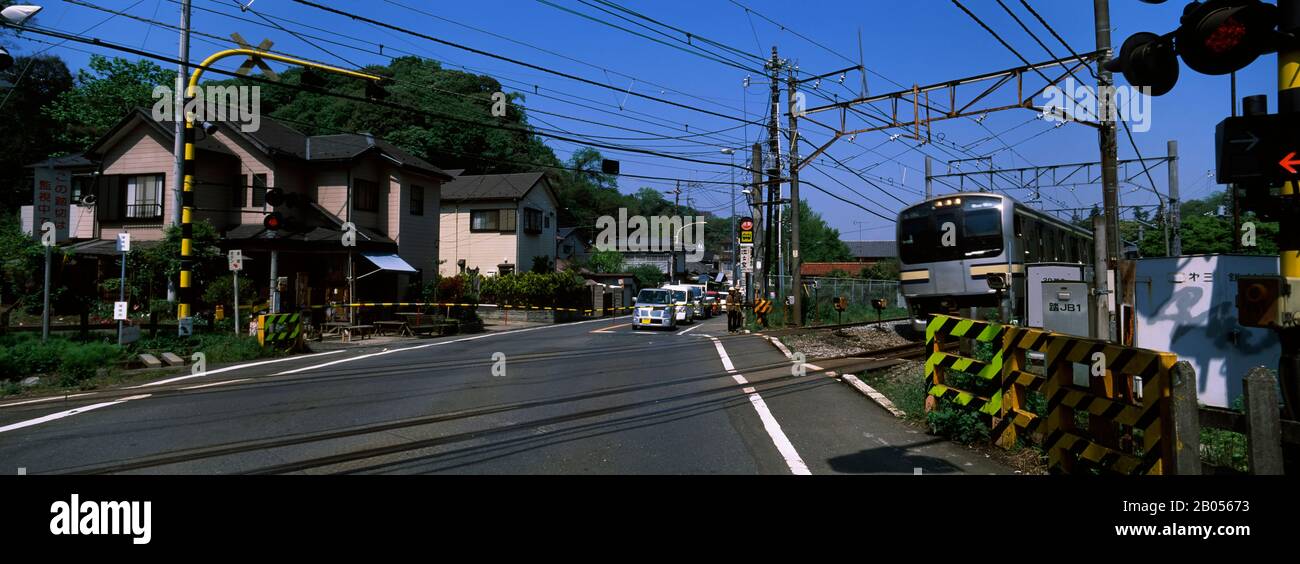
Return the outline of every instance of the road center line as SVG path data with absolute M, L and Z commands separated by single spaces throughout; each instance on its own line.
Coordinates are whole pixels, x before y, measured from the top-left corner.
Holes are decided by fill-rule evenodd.
M 745 388 L 748 397 L 763 424 L 766 431 L 793 474 L 798 475 L 811 475 L 810 471 L 760 395 L 752 388 Z M 709 339 L 713 341 L 724 367 L 733 377 L 737 383 L 743 385 L 749 383 L 742 374 L 737 373 L 733 364 L 723 345 L 718 338 L 710 336 Z
M 6 432 L 40 424 L 68 417 L 89 411 L 123 403 L 128 401 L 150 397 L 150 394 L 146 394 L 121 398 L 117 400 L 80 407 L 47 415 L 37 418 L 8 425 L 0 428 L 0 433 Z

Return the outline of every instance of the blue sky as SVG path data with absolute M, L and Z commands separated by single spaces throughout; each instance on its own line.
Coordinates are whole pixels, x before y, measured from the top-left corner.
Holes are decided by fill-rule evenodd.
M 386 56 L 413 53 L 497 77 L 511 90 L 525 93 L 527 108 L 566 116 L 531 114 L 535 125 L 591 136 L 644 138 L 651 136 L 571 119 L 593 121 L 674 137 L 726 129 L 716 135 L 667 140 L 605 140 L 610 143 L 643 147 L 715 162 L 728 162 L 720 147 L 745 147 L 763 133 L 756 127 L 627 95 L 626 89 L 727 115 L 761 120 L 768 95 L 766 84 L 743 85 L 746 76 L 759 83 L 762 77 L 586 19 L 537 0 L 480 0 L 468 2 L 318 0 L 323 4 L 438 37 L 620 87 L 624 92 L 593 87 L 282 0 L 255 0 L 251 8 L 287 29 L 348 45 L 310 39 L 314 46 L 235 6 L 235 0 L 194 0 L 193 29 L 223 38 L 236 31 L 254 43 L 270 37 L 276 50 L 347 67 L 386 62 Z M 744 0 L 740 3 L 784 26 L 785 30 L 727 0 L 653 1 L 623 0 L 620 4 L 689 33 L 765 57 L 775 45 L 804 72 L 823 73 L 849 66 L 857 58 L 859 29 L 871 94 L 964 77 L 1021 65 L 1019 60 L 948 0 L 787 2 Z M 923 147 L 880 131 L 837 142 L 828 152 L 874 181 L 876 188 L 826 162 L 804 170 L 803 179 L 886 216 L 917 199 L 923 188 L 923 153 L 936 157 L 936 172 L 947 168 L 947 159 L 990 156 L 999 169 L 1098 160 L 1096 130 L 1076 123 L 1057 128 L 1025 109 L 991 113 L 980 125 L 968 119 L 937 122 L 932 134 L 944 142 Z M 1163 156 L 1168 139 L 1179 141 L 1183 198 L 1200 197 L 1220 188 L 1206 175 L 1214 168 L 1213 129 L 1230 112 L 1229 78 L 1197 75 L 1184 67 L 1177 89 L 1153 102 L 1150 132 L 1133 134 L 1144 157 Z M 173 0 L 45 0 L 37 25 L 85 34 L 174 57 L 177 37 L 175 30 L 92 9 L 86 3 L 172 24 L 179 20 L 179 4 Z M 1078 53 L 1094 49 L 1092 0 L 1030 0 L 1032 4 Z M 892 223 L 805 186 L 804 195 L 848 239 L 892 239 Z M 1133 0 L 1111 1 L 1114 45 L 1137 31 L 1165 32 L 1174 29 L 1184 1 L 1155 6 Z M 709 181 L 731 181 L 729 168 L 605 150 L 627 173 Z M 1036 63 L 1051 58 L 992 0 L 966 0 L 965 4 L 1026 57 Z M 1275 107 L 1276 57 L 1267 55 L 1239 74 L 1239 96 L 1265 93 Z M 1044 189 L 1041 208 L 1088 207 L 1100 201 L 1100 185 Z M 70 44 L 58 46 L 11 38 L 6 45 L 19 55 L 49 48 L 75 68 L 83 67 L 90 52 L 113 53 L 106 49 Z M 708 184 L 688 190 L 696 207 L 729 214 L 730 188 Z M 545 0 L 550 3 L 646 33 L 654 34 L 575 0 Z M 1120 194 L 1124 205 L 1153 204 L 1157 198 L 1147 188 L 1125 183 Z M 1015 0 L 1005 0 L 1058 56 L 1066 53 Z M 819 91 L 846 98 L 861 88 L 860 75 L 849 72 L 845 87 L 827 82 Z M 232 45 L 196 35 L 192 49 L 195 58 Z M 624 178 L 619 187 L 629 192 L 646 185 L 665 191 L 672 183 Z M 804 137 L 819 146 L 828 140 L 828 131 L 804 122 Z M 547 141 L 563 159 L 576 147 L 571 142 Z M 1121 129 L 1120 159 L 1136 157 Z M 1166 171 L 1152 170 L 1157 190 L 1166 191 Z M 1015 96 L 1009 89 L 993 101 L 1000 105 Z M 814 92 L 807 93 L 810 106 L 823 103 Z M 1013 190 L 1012 195 L 1029 200 L 1033 193 Z M 1036 89 L 1043 83 L 1035 76 L 1026 81 Z M 837 179 L 876 203 L 849 191 Z M 978 144 L 992 132 L 1003 135 Z M 967 163 L 965 171 L 987 164 Z

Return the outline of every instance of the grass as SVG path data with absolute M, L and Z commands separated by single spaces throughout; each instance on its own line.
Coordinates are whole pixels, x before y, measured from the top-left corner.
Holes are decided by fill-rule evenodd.
M 899 409 L 905 413 L 907 419 L 916 422 L 924 422 L 926 418 L 924 409 L 927 392 L 925 388 L 923 367 L 916 366 L 908 369 L 897 368 L 892 370 L 865 373 L 860 377 L 864 382 L 884 395 Z
M 202 334 L 187 338 L 171 336 L 146 339 L 121 347 L 116 346 L 115 336 L 93 335 L 84 341 L 75 337 L 52 336 L 47 342 L 42 343 L 39 336 L 31 333 L 15 333 L 0 336 L 0 397 L 49 391 L 80 390 L 96 389 L 121 383 L 156 377 L 158 372 L 125 373 L 127 363 L 142 353 L 160 355 L 164 352 L 172 352 L 189 361 L 194 352 L 202 352 L 207 365 L 281 356 L 285 354 L 272 348 L 261 348 L 254 337 L 239 337 L 229 334 Z M 23 386 L 20 381 L 36 375 L 42 380 L 35 386 Z

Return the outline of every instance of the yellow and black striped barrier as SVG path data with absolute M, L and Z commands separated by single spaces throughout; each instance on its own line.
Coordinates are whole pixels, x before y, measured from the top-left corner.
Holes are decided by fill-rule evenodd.
M 1172 471 L 1175 442 L 1171 410 L 1171 370 L 1177 359 L 1175 355 L 1073 336 L 934 314 L 926 330 L 927 351 L 926 374 L 928 394 L 989 416 L 993 441 L 1007 449 L 1024 440 L 1040 444 L 1048 454 L 1049 468 L 1053 473 L 1080 473 L 1086 470 L 1133 475 L 1162 474 Z M 961 338 L 998 345 L 992 358 L 986 362 L 941 351 L 945 338 Z M 948 371 L 963 371 L 997 385 L 990 398 L 950 386 L 944 381 Z M 1045 355 L 1042 375 L 1026 370 L 1026 353 L 1032 351 Z M 1028 406 L 1029 396 L 1040 392 L 1046 400 L 1046 415 L 1035 414 Z M 1087 367 L 1088 386 L 1075 384 L 1075 365 Z M 1075 415 L 1085 416 L 1088 424 L 1081 426 Z
M 1076 473 L 1080 464 L 1104 471 L 1125 474 L 1161 474 L 1172 470 L 1175 441 L 1171 408 L 1172 381 L 1170 372 L 1177 360 L 1174 354 L 1121 346 L 1103 341 L 1060 335 L 1056 335 L 1047 343 L 1044 393 L 1048 400 L 1048 413 L 1043 444 L 1048 453 L 1050 470 L 1060 473 Z M 1091 385 L 1085 389 L 1074 384 L 1074 363 L 1089 367 Z M 1079 429 L 1075 415 L 1078 411 L 1088 414 L 1087 429 Z M 1135 377 L 1141 380 L 1140 395 L 1135 393 Z M 1139 434 L 1141 438 L 1140 450 L 1133 437 Z
M 300 314 L 296 313 L 289 314 L 266 314 L 258 316 L 258 337 L 260 345 L 295 346 L 302 334 L 303 323 Z
M 772 302 L 769 300 L 760 298 L 755 300 L 753 308 L 755 314 L 769 314 L 772 310 Z
M 1002 368 L 1002 353 L 1000 345 L 991 360 L 987 362 L 941 351 L 945 337 L 973 339 L 978 342 L 995 343 L 1000 344 L 1005 330 L 1001 325 L 940 315 L 935 315 L 927 326 L 926 334 L 927 358 L 925 365 L 927 394 L 936 398 L 948 400 L 958 405 L 976 410 L 987 415 L 1000 414 L 1002 399 L 1001 388 L 991 397 L 982 397 L 973 392 L 951 386 L 947 381 L 947 372 L 951 370 L 969 373 L 985 381 L 994 381 L 1000 384 Z

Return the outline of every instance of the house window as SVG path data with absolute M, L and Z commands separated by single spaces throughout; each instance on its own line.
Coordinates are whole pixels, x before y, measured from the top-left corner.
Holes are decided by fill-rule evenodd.
M 411 185 L 410 202 L 410 215 L 420 216 L 424 215 L 425 197 L 425 187 L 417 185 Z
M 252 192 L 251 207 L 264 207 L 267 185 L 267 174 L 253 174 L 251 188 Z M 247 188 L 249 186 L 249 177 L 245 175 L 241 177 L 241 185 Z
M 535 234 L 542 232 L 543 212 L 540 210 L 529 208 L 524 208 L 524 228 L 525 232 Z
M 361 211 L 367 211 L 374 212 L 378 211 L 378 184 L 374 181 L 363 179 L 355 179 L 353 191 L 354 203 L 354 209 Z
M 497 209 L 493 210 L 471 210 L 471 232 L 496 232 L 513 233 L 516 228 L 516 212 L 512 209 Z
M 161 218 L 163 214 L 163 189 L 165 182 L 165 177 L 161 174 L 132 176 L 127 178 L 126 211 L 126 217 L 130 219 L 154 219 Z
M 550 220 L 551 214 L 547 214 L 544 219 L 544 228 L 549 229 L 551 225 L 550 224 Z

